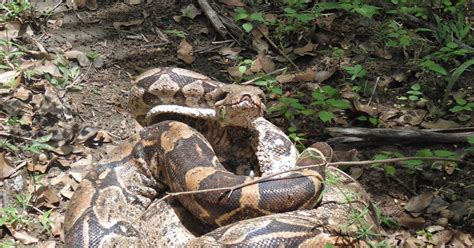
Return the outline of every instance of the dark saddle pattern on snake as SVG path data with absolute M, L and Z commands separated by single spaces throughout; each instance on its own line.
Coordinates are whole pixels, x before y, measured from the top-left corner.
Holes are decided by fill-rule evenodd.
M 226 170 L 221 163 L 221 158 L 229 160 L 241 153 L 227 154 L 226 150 L 234 151 L 246 145 L 255 156 L 261 171 L 266 175 L 291 168 L 321 163 L 325 154 L 311 146 L 298 157 L 295 148 L 284 134 L 262 117 L 264 108 L 259 90 L 253 87 L 231 86 L 213 81 L 203 75 L 176 68 L 161 68 L 146 72 L 139 77 L 131 92 L 131 111 L 141 123 L 148 124 L 160 122 L 147 127 L 118 147 L 107 161 L 89 172 L 76 191 L 67 209 L 65 222 L 66 246 L 99 247 L 137 247 L 184 246 L 195 247 L 248 246 L 322 247 L 326 244 L 346 246 L 365 246 L 378 238 L 379 229 L 367 194 L 357 183 L 338 169 L 319 166 L 286 173 L 280 176 L 242 187 L 232 192 L 218 191 L 177 196 L 178 201 L 198 219 L 217 229 L 198 238 L 182 224 L 183 219 L 168 201 L 156 201 L 167 189 L 176 192 L 209 189 L 239 185 L 259 179 L 251 176 L 236 175 Z M 358 231 L 370 229 L 370 235 L 361 238 Z M 352 217 L 352 213 L 359 214 L 355 221 Z M 179 121 L 162 121 L 168 118 Z M 272 156 L 280 161 L 272 162 Z

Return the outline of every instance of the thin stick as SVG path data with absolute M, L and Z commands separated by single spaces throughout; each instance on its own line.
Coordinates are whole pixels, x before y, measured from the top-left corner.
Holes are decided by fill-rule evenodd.
M 267 34 L 265 34 L 259 27 L 258 29 L 260 32 L 271 45 L 276 49 L 277 49 L 280 54 L 287 59 L 290 64 L 292 64 L 299 72 L 300 68 L 294 63 L 294 61 L 289 58 L 287 54 L 283 51 L 269 38 Z
M 216 11 L 214 11 L 210 5 L 207 0 L 198 0 L 198 2 L 201 8 L 212 24 L 216 30 L 222 37 L 222 38 L 226 38 L 228 32 L 226 28 L 220 19 Z
M 352 166 L 357 165 L 369 165 L 383 163 L 391 163 L 410 160 L 442 161 L 447 161 L 461 163 L 469 165 L 474 167 L 474 163 L 469 162 L 464 160 L 445 158 L 435 157 L 405 157 L 403 158 L 397 158 L 380 160 L 362 161 L 352 161 L 332 162 L 324 164 L 311 165 L 298 167 L 265 176 L 253 181 L 229 187 L 214 188 L 210 189 L 189 191 L 166 193 L 168 194 L 159 200 L 165 200 L 171 197 L 176 196 L 193 194 L 204 193 L 219 191 L 229 191 L 229 195 L 230 194 L 237 189 L 254 184 L 261 182 L 275 176 L 290 172 L 306 169 L 312 169 L 321 166 L 329 166 L 348 165 Z M 286 179 L 290 177 L 283 177 L 274 180 Z

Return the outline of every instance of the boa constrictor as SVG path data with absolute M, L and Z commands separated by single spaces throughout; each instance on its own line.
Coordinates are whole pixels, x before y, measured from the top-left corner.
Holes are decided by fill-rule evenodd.
M 177 245 L 201 246 L 232 245 L 236 246 L 311 245 L 329 243 L 338 245 L 357 244 L 354 235 L 359 227 L 376 229 L 376 223 L 370 214 L 362 215 L 356 223 L 348 219 L 348 210 L 366 211 L 370 206 L 367 195 L 358 185 L 348 181 L 344 174 L 334 169 L 336 175 L 335 186 L 326 187 L 331 196 L 324 198 L 320 207 L 310 210 L 301 210 L 242 221 L 222 227 L 196 239 L 181 222 L 176 212 L 168 203 L 163 201 L 153 202 L 167 186 L 174 191 L 199 190 L 239 184 L 251 181 L 253 177 L 237 176 L 228 172 L 223 168 L 213 150 L 216 144 L 228 144 L 236 140 L 226 136 L 229 132 L 220 132 L 229 141 L 208 143 L 206 139 L 215 140 L 212 128 L 205 129 L 209 134 L 205 137 L 185 124 L 166 121 L 145 128 L 137 135 L 119 147 L 108 162 L 97 167 L 87 175 L 74 195 L 67 210 L 65 224 L 66 246 L 143 246 L 147 247 Z M 323 179 L 323 166 L 287 174 L 283 177 L 257 183 L 236 190 L 228 198 L 226 192 L 210 192 L 203 194 L 178 196 L 179 201 L 201 220 L 214 226 L 221 226 L 246 218 L 299 209 L 311 209 L 317 203 Z M 257 145 L 265 145 L 265 130 L 258 130 L 255 120 L 260 118 L 261 108 L 252 116 L 238 114 L 253 112 L 248 111 L 233 113 L 233 109 L 259 106 L 252 92 L 240 94 L 246 90 L 218 85 L 200 94 L 197 99 L 206 99 L 207 106 L 214 106 L 217 110 L 203 118 L 199 113 L 193 117 L 212 119 L 224 127 L 243 127 L 257 137 Z M 212 81 L 192 74 L 193 81 L 188 81 L 178 86 L 178 91 L 167 86 L 155 91 L 151 86 L 165 76 L 167 82 L 160 86 L 183 81 L 172 76 L 190 76 L 181 69 L 161 69 L 139 79 L 138 83 L 151 76 L 153 82 L 138 86 L 138 95 L 148 108 L 150 97 L 160 100 L 159 104 L 168 104 L 169 108 L 161 108 L 152 114 L 152 120 L 158 120 L 164 116 L 176 116 L 177 109 L 186 111 L 186 107 L 175 105 L 169 94 L 179 98 L 179 93 L 183 94 L 182 100 L 190 107 L 200 103 L 187 97 L 184 88 L 194 83 L 204 85 Z M 304 166 L 314 161 L 307 156 L 301 156 L 296 164 Z M 140 117 L 146 110 L 135 115 L 143 122 L 147 120 Z M 135 110 L 143 108 L 138 101 Z M 356 194 L 348 198 L 344 193 Z M 283 168 L 293 167 L 294 165 L 283 165 Z M 294 148 L 284 148 L 285 153 Z M 205 105 L 201 112 L 207 112 Z M 259 163 L 265 160 L 258 157 Z M 304 152 L 312 154 L 310 149 Z M 228 116 L 232 121 L 226 122 Z

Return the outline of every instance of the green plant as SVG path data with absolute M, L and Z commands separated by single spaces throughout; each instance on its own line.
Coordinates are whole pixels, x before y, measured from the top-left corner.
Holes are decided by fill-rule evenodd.
M 299 150 L 301 151 L 305 149 L 306 148 L 304 144 L 303 143 L 304 140 L 307 140 L 304 138 L 305 134 L 305 133 L 298 132 L 296 126 L 293 125 L 288 128 L 288 132 L 289 132 L 288 136 L 292 142 L 294 142 Z
M 391 20 L 389 24 L 389 29 L 388 27 L 389 32 L 385 35 L 386 39 L 385 44 L 388 47 L 400 47 L 404 49 L 411 45 L 412 41 L 412 39 L 409 34 L 409 32 L 405 29 L 404 29 L 402 25 L 398 23 L 394 20 Z
M 55 221 L 51 220 L 50 217 L 52 210 L 53 209 L 51 209 L 47 211 L 43 213 L 42 213 L 38 220 L 41 225 L 43 228 L 42 232 L 43 231 L 45 231 L 50 232 L 51 226 L 53 224 L 55 224 Z
M 470 112 L 474 110 L 474 103 L 472 102 L 467 102 L 464 98 L 460 97 L 456 97 L 454 98 L 455 102 L 455 105 L 451 108 L 448 110 L 454 113 L 458 113 L 463 111 L 467 111 Z
M 178 30 L 174 29 L 170 29 L 168 30 L 164 30 L 163 32 L 170 35 L 180 38 L 184 39 L 185 38 L 187 34 L 185 32 Z
M 473 65 L 474 65 L 474 59 L 470 59 L 459 66 L 451 75 L 451 76 L 447 78 L 448 85 L 447 86 L 446 91 L 444 94 L 441 106 L 443 110 L 447 108 L 447 102 L 455 83 L 457 82 L 466 69 Z
M 7 207 L 5 208 L 0 208 L 0 226 L 6 225 L 10 225 L 19 228 L 19 227 L 28 225 L 31 221 L 31 219 L 27 216 L 23 214 L 20 214 L 16 208 L 12 207 Z
M 66 86 L 70 81 L 74 80 L 79 76 L 81 71 L 79 66 L 71 66 L 69 65 L 69 61 L 64 58 L 63 57 L 58 55 L 57 59 L 56 59 L 58 69 L 61 74 L 61 76 L 60 77 L 56 77 L 49 74 L 44 75 L 47 80 L 53 85 L 56 87 L 60 87 L 61 88 Z
M 367 70 L 363 68 L 360 64 L 358 64 L 352 67 L 350 66 L 342 66 L 342 67 L 345 71 L 351 75 L 350 80 L 353 81 L 357 79 L 358 78 L 363 78 L 366 76 L 367 72 Z
M 414 83 L 416 84 L 413 84 L 407 92 L 406 91 L 407 96 L 401 96 L 397 98 L 400 100 L 405 100 L 418 101 L 423 94 L 421 91 L 421 85 L 418 83 Z
M 262 12 L 248 12 L 246 9 L 242 8 L 237 8 L 234 10 L 236 14 L 233 18 L 237 21 L 244 21 L 243 25 L 242 23 L 242 28 L 247 32 L 253 31 L 254 25 L 252 22 L 262 23 L 266 23 Z
M 18 65 L 16 61 L 19 58 L 25 54 L 25 52 L 23 52 L 27 49 L 18 44 L 8 40 L 4 39 L 0 39 L 0 69 L 14 69 L 19 66 Z
M 32 206 L 31 203 L 32 196 L 31 194 L 27 194 L 23 195 L 19 194 L 20 195 L 16 195 L 16 200 L 19 205 L 22 209 L 27 209 L 31 207 Z
M 369 123 L 373 126 L 375 126 L 379 125 L 380 121 L 378 117 L 369 116 L 361 115 L 357 117 L 356 120 L 364 122 L 368 122 Z
M 33 153 L 40 153 L 45 150 L 51 150 L 54 148 L 47 144 L 47 142 L 51 139 L 52 135 L 50 134 L 41 137 L 37 139 L 33 140 L 31 145 L 25 147 L 24 150 Z
M 306 107 L 302 104 L 300 102 L 298 98 L 292 97 L 280 96 L 277 104 L 273 105 L 269 108 L 267 110 L 269 113 L 276 112 L 280 113 L 282 115 L 287 119 L 290 120 L 294 119 L 295 115 L 296 115 L 306 110 Z
M 33 12 L 33 8 L 29 1 L 27 0 L 16 0 L 14 1 L 8 1 L 8 3 L 4 4 L 0 4 L 0 9 L 3 9 L 4 11 L 2 18 L 2 22 L 3 21 L 17 20 L 26 15 Z
M 95 52 L 96 51 L 92 51 L 88 53 L 87 52 L 87 56 L 90 60 L 94 60 L 99 57 L 99 53 Z
M 18 152 L 20 149 L 16 146 L 10 143 L 5 139 L 0 139 L 0 149 L 5 149 L 10 151 L 11 152 Z
M 328 2 L 318 3 L 317 5 L 319 10 L 321 11 L 333 9 L 340 9 L 356 13 L 369 18 L 373 18 L 373 16 L 378 14 L 380 9 L 379 7 L 372 5 L 366 4 L 366 1 L 362 0 L 341 0 L 343 1 L 332 2 Z
M 331 121 L 334 117 L 334 110 L 340 110 L 351 109 L 352 107 L 349 101 L 344 99 L 340 99 L 339 91 L 332 87 L 327 85 L 313 91 L 312 94 L 313 101 L 310 105 L 319 107 L 320 111 L 318 112 L 318 116 L 321 121 L 326 122 Z M 308 115 L 313 113 L 312 109 L 307 111 L 303 111 L 303 114 Z

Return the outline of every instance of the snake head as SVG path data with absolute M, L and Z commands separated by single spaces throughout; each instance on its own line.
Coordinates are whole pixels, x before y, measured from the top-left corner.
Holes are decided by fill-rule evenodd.
M 265 106 L 263 102 L 265 98 L 264 92 L 257 87 L 249 86 L 236 85 L 228 84 L 230 85 L 225 85 L 218 88 L 212 93 L 215 101 L 214 108 L 221 122 L 225 125 L 231 125 L 244 127 L 248 127 L 253 120 L 264 115 L 265 111 Z

